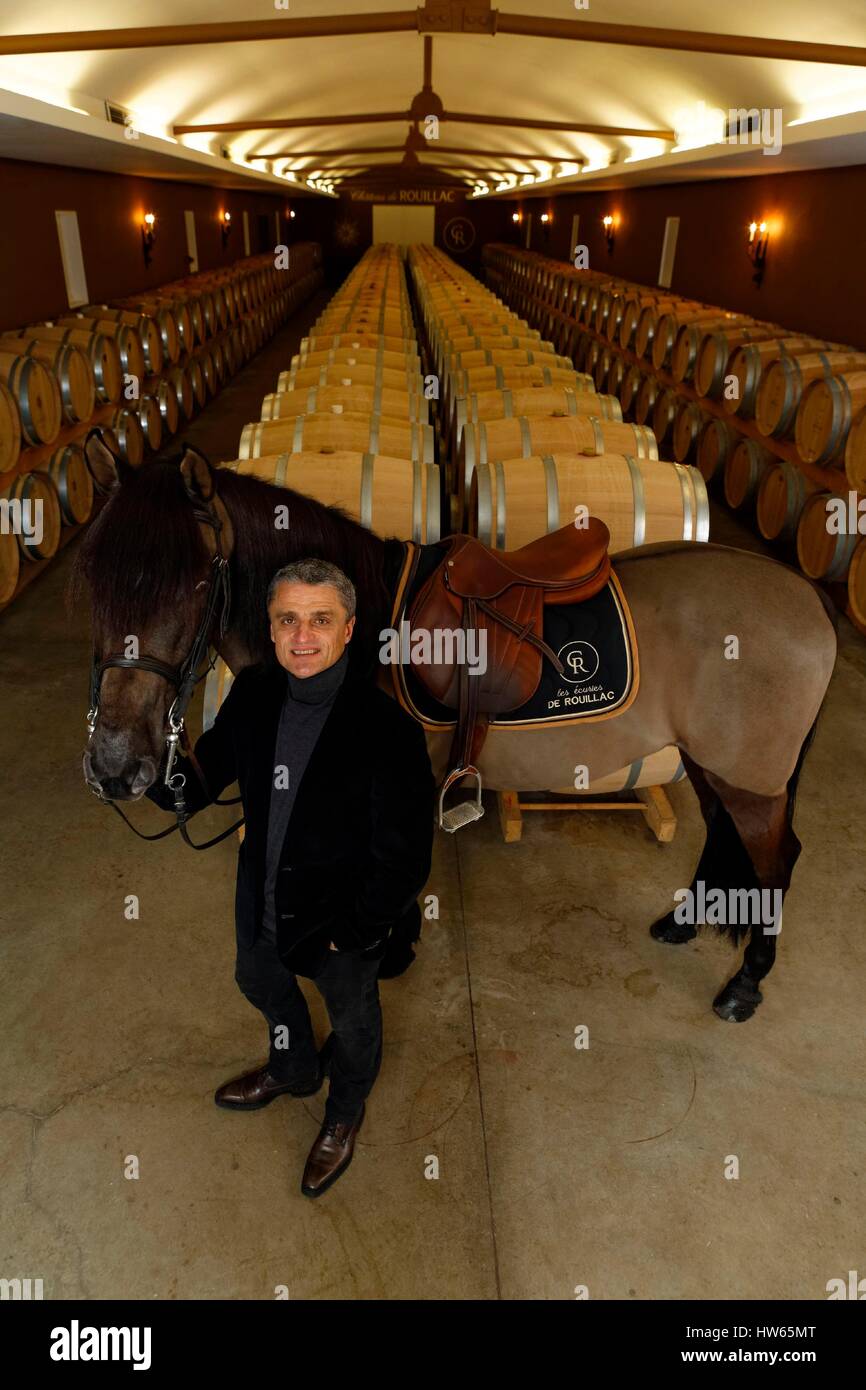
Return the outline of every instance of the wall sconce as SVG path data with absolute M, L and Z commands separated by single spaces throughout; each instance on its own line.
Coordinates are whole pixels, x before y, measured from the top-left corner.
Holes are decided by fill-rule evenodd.
M 141 224 L 141 229 L 144 263 L 146 268 L 150 266 L 152 255 L 152 248 L 156 238 L 155 224 L 156 218 L 154 212 L 147 212 L 143 217 Z
M 760 286 L 763 279 L 769 239 L 769 229 L 766 220 L 759 223 L 753 221 L 749 224 L 748 233 L 748 254 L 755 268 L 753 279 L 756 286 Z
M 221 211 L 220 216 L 220 221 L 222 245 L 224 250 L 226 247 L 232 230 L 231 221 L 231 213 L 227 211 Z
M 542 224 L 549 224 L 552 219 L 549 213 L 546 212 L 541 214 L 541 219 Z
M 615 224 L 613 216 L 609 214 L 603 218 L 604 235 L 607 245 L 608 253 L 612 255 L 615 239 Z
M 522 214 L 516 210 L 512 215 L 512 220 L 515 224 L 519 224 L 522 220 Z
M 288 215 L 290 219 L 294 219 L 296 217 L 296 213 L 294 209 L 290 209 Z

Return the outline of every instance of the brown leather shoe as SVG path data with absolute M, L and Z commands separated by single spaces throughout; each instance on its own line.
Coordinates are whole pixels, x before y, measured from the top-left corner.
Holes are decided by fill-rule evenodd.
M 227 1082 L 217 1089 L 214 1096 L 215 1104 L 223 1108 L 252 1110 L 264 1107 L 279 1095 L 288 1094 L 297 1097 L 313 1095 L 320 1089 L 324 1079 L 324 1071 L 320 1060 L 316 1078 L 305 1086 L 277 1081 L 269 1073 L 266 1065 Z
M 305 1166 L 301 1187 L 302 1194 L 312 1198 L 320 1196 L 337 1180 L 350 1164 L 354 1153 L 355 1140 L 364 1118 L 366 1107 L 362 1107 L 361 1113 L 355 1123 L 325 1122 L 312 1146 Z

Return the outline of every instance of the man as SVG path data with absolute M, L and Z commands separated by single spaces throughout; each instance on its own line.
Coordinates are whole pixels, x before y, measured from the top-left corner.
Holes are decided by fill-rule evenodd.
M 350 668 L 348 648 L 355 624 L 356 595 L 352 583 L 337 566 L 314 558 L 284 566 L 271 581 L 266 605 L 277 664 L 241 671 L 210 729 L 196 742 L 195 753 L 207 786 L 203 789 L 188 760 L 179 760 L 190 812 L 200 809 L 237 779 L 247 822 L 239 855 L 236 898 L 237 984 L 268 1021 L 271 1051 L 267 1063 L 219 1087 L 215 1103 L 236 1110 L 259 1109 L 280 1095 L 309 1096 L 320 1090 L 327 1069 L 330 1079 L 324 1122 L 306 1162 L 301 1190 L 308 1197 L 319 1197 L 348 1167 L 383 1051 L 377 974 L 391 929 L 412 911 L 429 874 L 432 847 L 434 782 L 423 731 L 388 695 Z M 295 976 L 311 977 L 325 1000 L 333 1032 L 318 1055 L 308 1009 Z M 163 806 L 171 804 L 159 786 L 148 793 Z

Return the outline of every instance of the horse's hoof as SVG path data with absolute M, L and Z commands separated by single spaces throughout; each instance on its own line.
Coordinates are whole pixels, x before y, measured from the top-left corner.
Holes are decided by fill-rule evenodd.
M 682 944 L 695 938 L 697 934 L 695 927 L 675 920 L 674 912 L 672 911 L 656 921 L 650 928 L 650 934 L 656 940 L 668 944 Z
M 763 998 L 759 989 L 735 980 L 728 983 L 715 999 L 713 1005 L 714 1011 L 721 1020 L 732 1022 L 742 1022 L 751 1018 Z

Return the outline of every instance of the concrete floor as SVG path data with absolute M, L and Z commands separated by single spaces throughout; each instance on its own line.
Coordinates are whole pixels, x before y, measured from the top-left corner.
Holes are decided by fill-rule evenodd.
M 81 774 L 88 657 L 86 613 L 63 613 L 72 546 L 0 618 L 5 786 L 3 979 L 1 1276 L 43 1278 L 45 1298 L 270 1299 L 280 1284 L 296 1299 L 571 1299 L 580 1285 L 595 1299 L 824 1299 L 827 1280 L 862 1267 L 864 918 L 866 643 L 843 620 L 839 665 L 801 785 L 797 827 L 805 847 L 786 906 L 778 963 L 755 1019 L 738 1027 L 720 1023 L 710 1005 L 737 958 L 712 936 L 678 949 L 655 944 L 646 929 L 690 879 L 703 836 L 696 801 L 687 782 L 669 791 L 681 821 L 673 844 L 660 848 L 635 816 L 530 814 L 521 844 L 503 844 L 495 812 L 457 837 L 438 836 L 430 891 L 439 895 L 441 918 L 428 924 L 417 962 L 402 979 L 382 983 L 386 1052 L 352 1169 L 321 1201 L 309 1202 L 298 1191 L 303 1161 L 321 1118 L 324 1100 L 283 1099 L 251 1116 L 217 1110 L 210 1097 L 218 1083 L 263 1057 L 264 1026 L 234 986 L 232 909 L 235 849 L 231 841 L 199 857 L 177 841 L 145 846 L 86 792 Z M 237 438 L 318 307 L 311 304 L 185 433 L 215 457 L 233 457 Z M 713 536 L 752 546 L 748 532 L 718 513 Z M 146 831 L 166 822 L 148 802 L 132 812 Z M 228 811 L 203 816 L 199 831 L 224 826 Z M 124 898 L 139 895 L 140 920 L 125 920 Z M 326 1032 L 323 1008 L 309 987 L 319 1037 Z M 589 1027 L 589 1050 L 574 1049 L 577 1026 Z M 739 1180 L 724 1178 L 730 1154 L 739 1158 Z M 134 1155 L 139 1179 L 123 1175 Z

